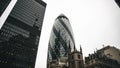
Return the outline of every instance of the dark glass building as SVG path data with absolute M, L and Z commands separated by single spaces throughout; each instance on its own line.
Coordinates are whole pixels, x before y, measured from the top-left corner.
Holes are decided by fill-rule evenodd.
M 115 1 L 120 8 L 120 0 L 115 0 Z
M 12 10 L 15 5 L 17 1 L 18 0 L 0 0 L 0 30 L 2 26 L 6 20 Z
M 61 14 L 61 15 L 57 17 L 53 26 L 50 38 L 49 42 L 48 53 L 48 62 L 55 60 L 57 61 L 62 58 L 66 59 L 65 58 L 67 59 L 68 55 L 68 51 L 69 41 L 72 49 L 73 48 L 75 44 L 72 30 L 69 20 L 65 15 Z
M 5 10 L 9 4 L 11 0 L 0 0 L 0 17 Z
M 9 15 L 6 21 L 3 25 L 0 31 L 0 68 L 34 68 L 36 59 L 37 52 L 39 40 L 41 32 L 42 25 L 45 11 L 46 5 L 47 4 L 40 0 L 18 0 L 15 6 L 12 10 L 12 11 Z M 4 0 L 7 1 L 9 0 Z

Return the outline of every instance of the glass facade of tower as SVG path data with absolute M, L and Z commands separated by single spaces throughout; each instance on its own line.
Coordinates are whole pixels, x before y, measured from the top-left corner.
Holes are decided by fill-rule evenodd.
M 115 0 L 115 1 L 120 8 L 120 0 Z
M 41 32 L 42 25 L 45 11 L 46 5 L 47 4 L 40 0 L 18 0 L 15 6 L 2 27 L 0 31 L 0 68 L 34 68 L 35 64 L 36 57 L 37 53 L 38 45 Z
M 61 15 L 57 17 L 53 26 L 50 38 L 49 42 L 48 53 L 48 62 L 53 60 L 57 60 L 62 57 L 67 57 L 68 55 L 68 51 L 69 41 L 71 45 L 75 45 L 73 34 L 71 26 L 69 20 L 65 15 L 61 14 Z M 74 47 L 72 46 L 71 46 L 72 48 Z
M 0 0 L 0 17 L 9 4 L 11 0 Z

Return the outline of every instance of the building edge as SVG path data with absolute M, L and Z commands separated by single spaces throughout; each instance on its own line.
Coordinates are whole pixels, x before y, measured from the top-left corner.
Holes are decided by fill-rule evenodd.
M 42 0 L 34 0 L 39 3 L 45 7 L 48 5 Z

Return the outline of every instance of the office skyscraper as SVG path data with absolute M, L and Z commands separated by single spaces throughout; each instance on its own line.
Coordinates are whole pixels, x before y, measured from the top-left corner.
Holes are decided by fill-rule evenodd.
M 0 0 L 0 16 L 1 16 L 3 12 L 4 12 L 6 8 L 9 4 L 11 0 Z
M 115 1 L 120 8 L 120 0 L 115 0 Z
M 66 61 L 68 56 L 68 51 L 69 43 L 70 41 L 71 47 L 72 48 L 73 48 L 75 44 L 72 30 L 69 20 L 65 15 L 61 14 L 61 15 L 57 17 L 53 26 L 49 42 L 48 53 L 48 65 L 49 63 L 49 62 L 54 61 L 59 61 L 59 59 L 64 58 Z
M 45 11 L 46 5 L 47 4 L 40 0 L 18 0 L 16 4 L 9 15 L 6 21 L 3 25 L 0 31 L 0 68 L 34 68 L 37 52 L 39 40 L 41 32 L 42 25 Z
M 9 15 L 11 11 L 15 5 L 17 1 L 18 0 L 0 0 L 0 28 L 1 30 L 1 26 L 2 26 Z

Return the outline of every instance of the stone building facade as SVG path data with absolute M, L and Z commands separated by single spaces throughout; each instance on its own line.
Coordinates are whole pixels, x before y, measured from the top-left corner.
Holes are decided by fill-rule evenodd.
M 120 59 L 120 50 L 114 47 L 108 46 L 107 46 L 103 48 L 99 50 L 98 49 L 95 53 L 94 51 L 94 54 L 89 54 L 89 56 L 87 57 L 85 57 L 85 68 L 119 68 L 120 66 L 120 61 L 119 63 Z

